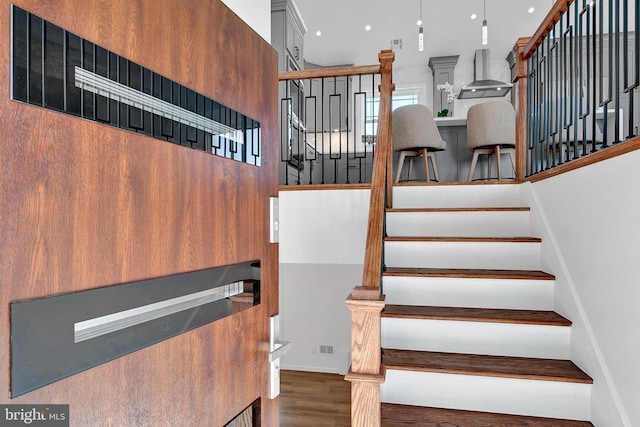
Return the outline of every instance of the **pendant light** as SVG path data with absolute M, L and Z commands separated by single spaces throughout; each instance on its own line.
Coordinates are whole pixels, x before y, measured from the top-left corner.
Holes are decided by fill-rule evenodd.
M 482 44 L 487 46 L 488 42 L 488 27 L 486 17 L 486 0 L 483 0 L 484 11 L 483 15 L 482 34 Z
M 424 49 L 424 33 L 422 17 L 422 0 L 420 0 L 420 19 L 416 22 L 419 26 L 418 37 L 418 49 L 421 53 Z

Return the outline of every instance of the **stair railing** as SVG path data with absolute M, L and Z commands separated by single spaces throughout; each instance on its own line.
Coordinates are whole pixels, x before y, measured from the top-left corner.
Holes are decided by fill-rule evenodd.
M 279 124 L 280 138 L 279 183 L 284 186 L 318 185 L 347 184 L 371 184 L 374 155 L 378 145 L 378 136 L 375 131 L 379 112 L 379 87 L 381 76 L 380 65 L 326 68 L 279 72 Z
M 380 104 L 376 150 L 374 159 L 367 236 L 362 284 L 354 289 L 345 302 L 352 314 L 352 334 L 351 365 L 345 379 L 351 382 L 351 425 L 358 427 L 376 427 L 381 425 L 380 396 L 380 385 L 385 381 L 385 369 L 381 359 L 381 343 L 380 334 L 381 312 L 384 307 L 384 297 L 381 293 L 381 283 L 384 257 L 383 242 L 385 231 L 385 212 L 387 206 L 392 206 L 392 188 L 391 99 L 394 86 L 392 79 L 392 65 L 395 54 L 391 51 L 383 51 L 379 54 L 381 78 L 380 91 Z
M 515 45 L 512 66 L 517 122 L 517 148 L 516 175 L 518 180 L 536 181 L 632 151 L 640 148 L 640 65 L 640 13 L 630 0 L 557 0 L 533 37 L 519 39 Z

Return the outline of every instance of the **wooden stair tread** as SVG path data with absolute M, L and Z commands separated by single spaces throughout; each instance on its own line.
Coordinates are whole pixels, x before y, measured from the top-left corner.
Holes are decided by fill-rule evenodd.
M 471 375 L 564 382 L 592 384 L 593 380 L 572 362 L 568 360 L 542 359 L 519 357 L 433 352 L 408 350 L 383 349 L 383 362 L 387 370 L 392 369 L 414 371 Z
M 511 427 L 593 427 L 592 423 L 584 421 L 565 420 L 494 413 L 460 410 L 424 407 L 385 403 L 381 403 L 382 427 L 418 426 L 430 427 Z
M 434 306 L 390 305 L 386 305 L 381 315 L 386 318 L 402 318 L 480 322 L 526 324 L 554 326 L 571 326 L 572 322 L 552 311 L 524 310 L 497 309 L 485 308 L 448 307 Z
M 413 236 L 388 236 L 384 238 L 385 242 L 461 242 L 470 243 L 474 242 L 497 243 L 540 243 L 542 239 L 535 237 L 518 237 L 520 236 L 512 237 L 459 237 L 439 236 L 435 237 Z
M 503 270 L 481 269 L 454 269 L 432 268 L 409 268 L 387 267 L 383 274 L 385 276 L 405 276 L 428 277 L 459 278 L 477 278 L 500 279 L 544 280 L 555 280 L 555 276 L 549 274 L 541 271 L 525 270 Z
M 385 211 L 388 213 L 420 213 L 443 212 L 530 212 L 530 207 L 477 207 L 463 208 L 457 207 L 459 208 L 389 208 Z

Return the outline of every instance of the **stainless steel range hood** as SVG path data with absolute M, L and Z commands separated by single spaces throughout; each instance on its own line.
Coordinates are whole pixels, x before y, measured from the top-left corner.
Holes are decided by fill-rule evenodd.
M 500 97 L 505 96 L 512 88 L 511 84 L 490 79 L 490 53 L 489 49 L 480 49 L 475 51 L 474 66 L 474 82 L 470 83 L 461 88 L 458 98 L 461 99 Z

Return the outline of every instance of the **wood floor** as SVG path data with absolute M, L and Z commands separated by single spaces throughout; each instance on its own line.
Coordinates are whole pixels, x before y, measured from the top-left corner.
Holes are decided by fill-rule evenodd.
M 280 427 L 308 427 L 350 426 L 350 385 L 342 375 L 282 370 L 281 375 L 280 414 Z
M 341 375 L 292 371 L 281 371 L 280 420 L 280 427 L 301 427 L 350 426 L 350 385 Z M 437 427 L 593 427 L 591 423 L 576 421 L 556 420 L 539 418 L 431 408 L 411 407 L 401 405 L 382 404 L 382 427 L 404 427 L 408 426 Z

